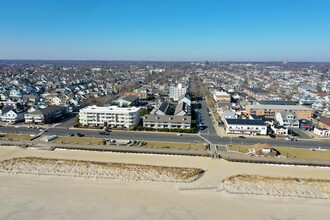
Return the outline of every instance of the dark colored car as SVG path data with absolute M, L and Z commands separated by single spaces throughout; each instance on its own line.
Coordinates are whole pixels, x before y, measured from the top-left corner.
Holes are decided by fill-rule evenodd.
M 85 136 L 83 135 L 85 134 L 77 133 L 76 136 L 81 137 Z
M 269 138 L 276 138 L 276 135 L 272 134 L 268 135 L 271 137 Z
M 245 139 L 245 137 L 243 136 L 239 136 L 239 138 Z
M 98 133 L 101 135 L 109 135 L 111 133 L 104 131 Z

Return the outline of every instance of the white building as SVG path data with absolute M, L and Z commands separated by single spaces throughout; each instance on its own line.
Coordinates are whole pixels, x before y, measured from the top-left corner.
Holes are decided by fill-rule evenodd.
M 24 120 L 24 112 L 22 111 L 19 112 L 13 109 L 7 112 L 2 115 L 1 120 L 5 122 L 16 123 Z
M 278 122 L 280 126 L 283 126 L 287 128 L 299 128 L 299 121 L 296 116 L 295 112 L 277 112 L 275 116 L 276 121 Z
M 267 134 L 267 125 L 261 120 L 240 119 L 239 119 L 226 119 L 225 122 L 226 132 L 227 134 L 230 133 L 245 134 L 256 135 L 256 134 L 265 135 Z
M 140 118 L 140 114 L 141 110 L 140 107 L 122 108 L 117 106 L 103 107 L 92 106 L 88 106 L 80 110 L 79 115 L 79 120 L 80 124 L 84 125 L 95 126 L 105 126 L 114 127 L 131 128 L 139 124 Z
M 314 133 L 317 135 L 326 137 L 330 137 L 330 130 L 329 130 L 325 128 L 316 128 L 318 127 L 314 128 Z
M 221 91 L 214 91 L 213 93 L 213 97 L 216 102 L 230 102 L 231 98 L 229 94 L 227 92 Z
M 169 89 L 169 98 L 173 99 L 173 101 L 177 101 L 187 93 L 187 88 L 185 87 L 180 83 L 176 86 L 178 87 L 171 86 Z

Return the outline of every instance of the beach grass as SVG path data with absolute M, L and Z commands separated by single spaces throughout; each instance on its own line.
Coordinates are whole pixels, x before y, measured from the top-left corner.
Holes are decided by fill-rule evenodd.
M 27 134 L 4 134 L 6 135 L 1 135 L 2 138 L 6 138 L 10 140 L 31 140 L 32 136 Z
M 104 139 L 102 138 L 97 138 L 79 137 L 68 137 L 60 136 L 53 141 L 56 143 L 61 143 L 74 144 L 91 145 L 103 145 L 104 143 Z
M 200 150 L 204 150 L 206 149 L 205 144 L 184 143 L 172 142 L 163 142 L 151 141 L 147 141 L 145 145 L 146 147 L 159 148 L 179 149 L 187 149 Z
M 330 160 L 330 151 L 317 150 L 303 149 L 288 147 L 273 147 L 278 151 L 279 151 L 282 156 L 289 158 L 293 158 L 311 160 Z M 251 145 L 228 145 L 228 150 L 232 151 L 236 151 L 244 154 L 249 152 L 249 149 L 253 149 Z

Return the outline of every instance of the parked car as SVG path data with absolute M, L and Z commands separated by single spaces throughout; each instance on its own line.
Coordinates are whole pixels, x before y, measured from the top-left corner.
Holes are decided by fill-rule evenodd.
M 297 141 L 297 138 L 293 138 L 287 137 L 285 138 L 284 139 L 284 140 L 293 141 Z
M 109 135 L 110 133 L 106 131 L 102 131 L 98 133 L 101 135 Z
M 239 136 L 239 138 L 245 139 L 245 136 Z
M 84 134 L 78 133 L 77 132 L 76 136 L 81 137 L 86 136 Z
M 269 138 L 276 138 L 276 135 L 272 134 L 268 135 L 271 137 Z

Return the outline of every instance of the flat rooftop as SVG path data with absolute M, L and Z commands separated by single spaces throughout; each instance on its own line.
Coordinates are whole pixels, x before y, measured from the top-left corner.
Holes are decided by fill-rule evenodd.
M 312 110 L 312 109 L 305 106 L 295 105 L 248 105 L 247 108 L 254 109 L 264 109 L 281 110 Z
M 140 110 L 140 107 L 128 107 L 130 108 L 124 107 L 112 106 L 106 107 L 92 106 L 88 106 L 80 110 L 80 112 L 95 113 L 123 113 L 132 112 L 136 112 Z

